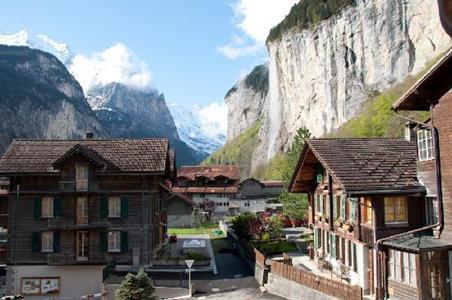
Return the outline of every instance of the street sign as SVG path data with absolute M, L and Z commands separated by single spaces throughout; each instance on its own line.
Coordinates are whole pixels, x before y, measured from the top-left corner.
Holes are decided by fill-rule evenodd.
M 185 262 L 188 268 L 190 269 L 192 266 L 194 262 L 194 260 L 185 260 Z

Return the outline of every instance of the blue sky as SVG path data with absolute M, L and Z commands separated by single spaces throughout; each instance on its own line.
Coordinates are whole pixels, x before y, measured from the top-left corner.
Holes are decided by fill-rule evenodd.
M 103 59 L 102 52 L 121 42 L 123 52 L 114 58 L 122 59 L 130 54 L 134 59 L 124 64 L 138 72 L 150 73 L 152 86 L 164 93 L 168 103 L 176 102 L 188 107 L 195 104 L 206 105 L 212 102 L 222 102 L 225 94 L 239 77 L 256 65 L 265 61 L 267 53 L 263 43 L 269 28 L 281 20 L 295 0 L 200 0 L 169 1 L 22 1 L 0 2 L 0 33 L 8 32 L 12 33 L 25 29 L 31 35 L 44 34 L 57 41 L 67 43 L 74 54 L 80 55 L 80 61 L 85 62 L 83 72 L 89 72 L 89 65 Z

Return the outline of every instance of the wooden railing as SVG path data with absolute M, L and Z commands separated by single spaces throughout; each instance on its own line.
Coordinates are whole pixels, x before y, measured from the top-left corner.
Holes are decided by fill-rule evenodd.
M 354 286 L 327 278 L 318 276 L 313 273 L 302 270 L 276 261 L 271 261 L 271 273 L 297 283 L 331 296 L 341 299 L 354 300 L 362 300 L 362 289 L 358 286 Z
M 76 256 L 63 253 L 49 253 L 47 257 L 47 264 L 56 266 L 61 265 L 73 265 L 84 264 L 101 263 L 105 263 L 106 259 L 105 255 L 89 255 L 85 261 L 85 259 L 81 260 L 78 260 Z
M 254 249 L 255 255 L 255 257 L 256 263 L 263 267 L 265 267 L 265 263 L 266 259 L 264 255 L 264 254 L 261 253 L 261 252 L 256 249 Z

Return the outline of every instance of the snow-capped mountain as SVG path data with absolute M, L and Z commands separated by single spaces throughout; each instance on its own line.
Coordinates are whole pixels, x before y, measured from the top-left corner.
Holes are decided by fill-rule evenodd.
M 58 58 L 61 62 L 67 66 L 70 64 L 73 57 L 73 54 L 67 44 L 58 42 L 52 39 L 45 35 L 41 34 L 34 36 L 30 36 L 26 30 L 22 30 L 18 32 L 11 34 L 7 33 L 3 34 L 0 34 L 0 44 L 11 46 L 27 46 L 34 49 L 38 49 L 52 54 Z
M 196 105 L 189 108 L 173 103 L 169 105 L 170 111 L 176 125 L 180 139 L 186 143 L 186 144 L 200 152 L 211 154 L 225 144 L 226 138 L 226 129 L 221 120 L 213 120 L 205 117 L 208 112 L 208 108 Z

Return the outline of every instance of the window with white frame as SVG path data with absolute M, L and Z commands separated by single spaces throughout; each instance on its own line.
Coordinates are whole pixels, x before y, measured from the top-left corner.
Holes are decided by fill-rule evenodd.
M 416 285 L 417 281 L 416 274 L 416 264 L 415 260 L 416 256 L 412 253 L 398 251 L 390 249 L 389 252 L 388 273 L 388 277 L 393 280 L 407 283 L 411 285 Z
M 52 197 L 42 197 L 41 202 L 41 217 L 46 218 L 50 218 L 54 217 L 54 198 Z
M 433 139 L 431 130 L 427 129 L 424 129 L 417 131 L 417 135 L 418 153 L 419 161 L 422 161 L 434 159 Z
M 77 165 L 76 168 L 76 190 L 79 191 L 86 191 L 89 189 L 88 188 L 89 166 L 85 165 Z
M 121 232 L 119 231 L 111 231 L 109 232 L 108 233 L 108 252 L 120 252 L 121 250 Z
M 44 252 L 53 252 L 53 232 L 51 231 L 45 231 L 41 233 L 41 251 Z
M 426 219 L 427 225 L 432 225 L 437 223 L 438 219 L 438 202 L 436 197 L 426 197 Z
M 108 217 L 112 218 L 117 217 L 121 217 L 121 201 L 120 197 L 109 197 L 108 200 Z

